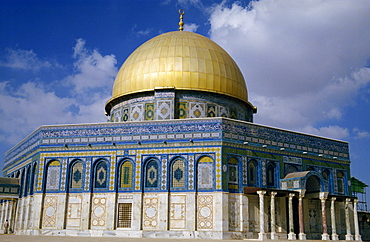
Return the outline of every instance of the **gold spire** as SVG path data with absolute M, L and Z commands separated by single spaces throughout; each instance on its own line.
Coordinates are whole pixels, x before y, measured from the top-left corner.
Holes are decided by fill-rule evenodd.
M 179 9 L 178 11 L 180 15 L 180 18 L 179 27 L 180 25 L 179 30 L 182 31 L 183 31 L 183 27 L 184 23 L 183 20 L 183 16 L 185 13 L 183 9 Z

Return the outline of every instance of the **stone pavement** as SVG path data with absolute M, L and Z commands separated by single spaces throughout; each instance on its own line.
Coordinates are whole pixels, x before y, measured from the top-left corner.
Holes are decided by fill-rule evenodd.
M 201 239 L 174 239 L 152 238 L 134 238 L 112 237 L 86 237 L 64 236 L 42 236 L 20 235 L 6 235 L 0 234 L 0 242 L 17 242 L 21 241 L 26 242 L 103 242 L 101 241 L 108 242 L 169 242 L 173 241 L 188 242 L 192 242 L 196 241 L 203 242 L 212 242 L 216 241 L 221 242 L 236 242 L 242 240 L 223 240 Z
M 0 242 L 17 242 L 21 241 L 26 242 L 82 242 L 140 242 L 169 242 L 173 241 L 184 242 L 192 242 L 196 241 L 201 242 L 237 242 L 242 240 L 223 240 L 201 239 L 174 239 L 152 238 L 134 238 L 112 237 L 86 237 L 64 236 L 42 236 L 20 235 L 8 235 L 0 234 Z M 304 242 L 320 242 L 320 240 L 307 240 Z M 279 240 L 279 242 L 293 242 L 286 240 Z M 245 241 L 252 241 L 256 242 L 257 240 L 243 240 Z M 340 240 L 337 241 L 340 242 Z

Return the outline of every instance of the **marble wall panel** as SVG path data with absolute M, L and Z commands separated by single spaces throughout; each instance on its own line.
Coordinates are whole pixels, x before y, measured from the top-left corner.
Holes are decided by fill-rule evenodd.
M 229 197 L 229 204 L 228 206 L 229 210 L 228 214 L 229 224 L 229 231 L 236 231 L 240 230 L 240 206 L 239 197 L 235 197 L 235 195 L 234 194 L 230 194 Z
M 198 230 L 208 230 L 213 229 L 213 215 L 214 211 L 213 204 L 213 195 L 198 195 L 197 204 L 198 208 L 197 209 L 197 226 Z
M 67 216 L 67 228 L 72 228 L 77 229 L 75 228 L 80 228 L 81 224 L 82 201 L 82 196 L 78 195 L 70 195 L 68 199 Z
M 58 195 L 45 195 L 44 200 L 44 205 L 42 221 L 42 228 L 56 228 L 56 219 L 58 211 L 57 212 L 58 202 Z
M 186 223 L 186 195 L 170 195 L 170 229 L 185 229 Z
M 143 199 L 143 230 L 157 230 L 159 225 L 158 220 L 158 214 L 159 198 L 157 194 L 144 194 Z
M 106 220 L 107 214 L 106 209 L 107 199 L 105 195 L 99 195 L 93 195 L 92 201 L 91 220 L 91 228 L 94 229 L 101 229 L 106 227 Z

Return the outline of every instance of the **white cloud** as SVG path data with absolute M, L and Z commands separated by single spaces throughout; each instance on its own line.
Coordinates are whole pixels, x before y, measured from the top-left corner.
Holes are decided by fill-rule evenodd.
M 41 61 L 33 51 L 33 50 L 10 49 L 6 49 L 6 51 L 5 60 L 1 60 L 0 62 L 0 66 L 17 69 L 25 70 L 38 71 L 42 68 L 48 68 L 52 66 L 50 62 L 48 61 Z
M 193 23 L 189 24 L 184 24 L 184 31 L 195 32 L 196 32 L 199 26 Z
M 0 120 L 0 140 L 4 140 L 9 143 L 15 143 L 23 138 L 39 126 L 43 124 L 60 123 L 70 123 L 73 119 L 73 114 L 66 111 L 70 105 L 74 103 L 72 99 L 57 97 L 54 92 L 47 91 L 43 85 L 33 82 L 29 82 L 25 83 L 15 90 L 10 87 L 10 83 L 2 82 L 0 86 L 0 112 L 2 117 Z
M 343 112 L 342 108 L 353 103 L 353 97 L 370 82 L 370 69 L 365 67 L 370 56 L 370 49 L 368 45 L 370 41 L 370 23 L 368 19 L 370 12 L 370 2 L 366 0 L 304 0 L 300 1 L 288 0 L 279 0 L 273 1 L 261 0 L 251 2 L 250 6 L 244 7 L 238 2 L 228 7 L 223 3 L 214 7 L 209 20 L 211 25 L 210 33 L 211 39 L 220 44 L 236 60 L 244 75 L 248 88 L 250 101 L 258 107 L 258 113 L 255 117 L 255 122 L 286 128 L 301 130 L 305 127 L 312 126 L 319 121 L 342 118 Z
M 354 128 L 353 131 L 355 135 L 354 134 L 355 139 L 363 139 L 370 138 L 370 132 L 358 129 L 359 128 Z
M 302 129 L 303 132 L 312 134 L 320 136 L 332 138 L 337 139 L 343 139 L 348 137 L 349 135 L 349 130 L 346 128 L 340 127 L 336 125 L 332 126 L 330 126 L 318 128 L 319 129 L 312 127 L 314 126 L 307 126 Z
M 85 41 L 82 39 L 78 39 L 76 44 L 74 48 L 74 52 L 73 57 L 77 59 L 74 65 L 76 73 L 73 74 L 67 77 L 66 80 L 72 86 L 75 93 L 78 98 L 83 99 L 87 101 L 91 100 L 93 95 L 97 93 L 102 93 L 105 97 L 108 93 L 110 94 L 114 79 L 117 73 L 117 69 L 116 66 L 117 62 L 114 55 L 101 55 L 96 49 L 90 50 L 85 47 Z
M 42 84 L 37 78 L 29 81 L 19 86 L 16 83 L 4 81 L 0 82 L 0 141 L 9 144 L 13 144 L 21 140 L 42 125 L 55 124 L 87 123 L 102 122 L 106 122 L 106 118 L 104 115 L 104 104 L 110 98 L 113 81 L 117 71 L 115 66 L 116 60 L 113 55 L 102 55 L 96 50 L 88 50 L 85 46 L 85 41 L 81 39 L 75 44 L 73 57 L 76 58 L 73 73 L 63 80 L 57 81 L 51 84 Z M 63 83 L 67 81 L 71 88 L 63 96 L 58 95 L 56 91 L 51 91 L 51 85 L 55 85 L 55 83 Z

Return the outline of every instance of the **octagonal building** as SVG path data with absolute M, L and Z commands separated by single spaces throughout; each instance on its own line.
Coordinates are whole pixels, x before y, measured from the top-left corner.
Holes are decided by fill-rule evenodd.
M 103 123 L 41 126 L 5 154 L 4 177 L 18 179 L 20 186 L 0 184 L 0 223 L 8 219 L 15 234 L 44 235 L 128 237 L 223 239 L 324 239 L 359 239 L 356 205 L 357 200 L 351 197 L 349 148 L 345 142 L 252 123 L 257 109 L 249 102 L 246 83 L 238 66 L 228 53 L 210 39 L 195 33 L 183 31 L 177 31 L 162 34 L 149 40 L 134 51 L 120 68 L 113 86 L 112 96 L 104 107 L 109 122 Z

